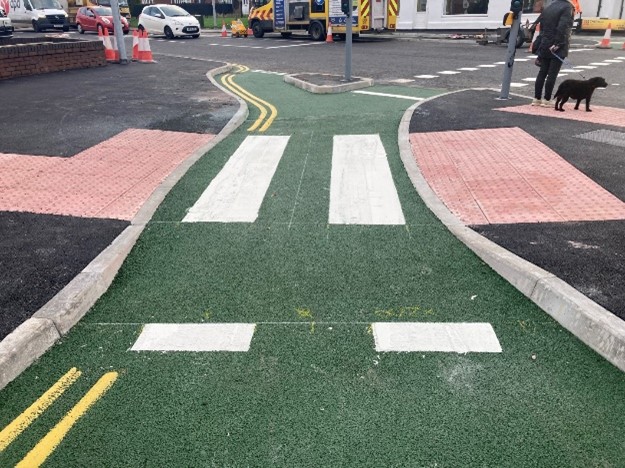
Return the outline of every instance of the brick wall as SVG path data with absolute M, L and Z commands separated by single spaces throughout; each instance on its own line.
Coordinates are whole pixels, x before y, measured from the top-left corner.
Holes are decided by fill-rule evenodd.
M 20 38 L 0 41 L 0 80 L 5 79 L 74 69 L 106 66 L 103 44 L 99 41 L 72 40 L 56 38 L 50 38 L 32 39 Z

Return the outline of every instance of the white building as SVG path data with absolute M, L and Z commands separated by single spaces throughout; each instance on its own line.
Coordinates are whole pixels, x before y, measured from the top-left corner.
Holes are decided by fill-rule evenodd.
M 502 27 L 503 17 L 510 7 L 510 0 L 401 0 L 397 26 L 397 30 L 472 30 L 477 31 Z M 583 18 L 601 18 L 624 19 L 624 0 L 580 0 Z M 543 0 L 524 0 L 524 6 L 522 18 L 523 24 L 527 20 L 534 22 L 543 6 Z M 551 0 L 544 0 L 545 7 Z

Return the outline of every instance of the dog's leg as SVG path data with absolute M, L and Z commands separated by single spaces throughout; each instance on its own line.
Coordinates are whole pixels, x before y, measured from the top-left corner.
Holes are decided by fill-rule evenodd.
M 564 112 L 563 105 L 568 101 L 569 97 L 568 95 L 564 95 L 561 99 L 560 101 L 560 105 L 558 110 L 562 112 Z
M 590 102 L 591 96 L 587 97 L 585 102 L 586 104 L 586 112 L 592 112 L 592 110 L 590 108 Z
M 577 110 L 579 109 L 579 106 L 582 99 L 580 98 L 579 100 L 578 98 L 575 106 L 574 109 Z

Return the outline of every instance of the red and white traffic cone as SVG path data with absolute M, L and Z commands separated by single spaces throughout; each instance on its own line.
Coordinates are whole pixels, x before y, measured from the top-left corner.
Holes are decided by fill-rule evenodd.
M 595 47 L 602 49 L 611 49 L 610 41 L 611 37 L 611 23 L 609 23 L 606 31 L 603 38 L 600 43 Z
M 116 56 L 112 41 L 107 28 L 103 28 L 103 34 L 102 38 L 105 49 L 105 57 L 107 61 L 112 62 L 116 62 Z M 117 54 L 117 61 L 119 61 L 119 54 Z
M 135 29 L 133 32 L 132 61 L 138 61 L 139 59 L 139 35 L 140 37 L 139 31 Z
M 328 27 L 326 41 L 326 43 L 331 43 L 333 42 L 332 31 L 332 26 L 330 22 L 328 25 Z
M 149 44 L 148 35 L 147 31 L 143 30 L 139 38 L 139 63 L 157 63 L 153 59 L 151 49 Z
M 228 37 L 227 31 L 226 27 L 225 22 L 222 21 L 222 24 L 221 37 Z

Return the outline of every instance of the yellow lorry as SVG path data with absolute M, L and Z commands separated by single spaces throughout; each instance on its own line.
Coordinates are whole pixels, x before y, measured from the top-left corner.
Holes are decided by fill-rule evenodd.
M 341 0 L 258 0 L 249 12 L 248 23 L 255 37 L 260 38 L 267 32 L 279 32 L 284 37 L 289 37 L 295 32 L 306 32 L 315 40 L 324 40 L 331 24 L 332 34 L 343 38 L 346 33 L 346 21 L 347 17 L 342 11 Z M 386 30 L 395 31 L 399 9 L 399 0 L 353 0 L 352 32 L 355 37 L 361 34 Z

